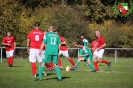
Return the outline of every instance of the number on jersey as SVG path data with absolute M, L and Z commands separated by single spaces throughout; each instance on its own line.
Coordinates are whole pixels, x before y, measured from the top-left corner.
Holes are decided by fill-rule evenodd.
M 35 40 L 38 41 L 39 41 L 39 35 L 35 35 Z
M 51 44 L 55 45 L 56 43 L 56 37 L 51 37 Z

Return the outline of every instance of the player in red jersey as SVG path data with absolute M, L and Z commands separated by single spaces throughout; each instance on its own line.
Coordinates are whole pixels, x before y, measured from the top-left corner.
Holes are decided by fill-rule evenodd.
M 93 54 L 95 50 L 96 50 L 97 46 L 97 44 L 98 44 L 96 40 L 93 40 L 91 44 L 92 49 L 91 47 L 92 51 Z
M 14 36 L 10 34 L 12 33 L 11 32 L 7 32 L 7 36 L 5 36 L 2 40 L 2 45 L 5 45 L 6 49 L 6 53 L 8 65 L 10 67 L 12 67 L 13 63 L 14 56 L 13 58 L 13 56 L 16 45 L 16 40 Z
M 40 23 L 38 22 L 36 22 L 34 26 L 34 29 L 29 32 L 27 38 L 27 51 L 29 54 L 29 61 L 31 62 L 32 72 L 32 76 L 36 77 L 36 58 L 40 64 L 42 61 L 42 55 L 41 57 L 38 53 L 43 39 L 44 33 L 40 28 Z
M 62 67 L 62 65 L 60 57 L 61 54 L 67 58 L 67 60 L 69 60 L 73 67 L 74 65 L 75 67 L 75 63 L 72 58 L 69 57 L 68 50 L 66 46 L 66 41 L 64 37 L 62 36 L 60 36 L 61 43 L 61 47 L 60 48 L 58 62 L 58 67 L 59 65 L 61 69 Z M 56 30 L 57 31 L 53 31 L 58 34 L 58 31 Z
M 107 64 L 109 69 L 111 66 L 111 62 L 109 62 L 106 60 L 102 59 L 104 53 L 104 49 L 106 45 L 106 43 L 104 37 L 100 35 L 100 31 L 98 30 L 94 33 L 96 33 L 96 38 L 97 36 L 96 43 L 97 41 L 97 46 L 96 51 L 95 49 L 93 56 L 94 54 L 94 65 L 97 71 L 99 70 L 98 64 L 97 61 L 103 63 Z

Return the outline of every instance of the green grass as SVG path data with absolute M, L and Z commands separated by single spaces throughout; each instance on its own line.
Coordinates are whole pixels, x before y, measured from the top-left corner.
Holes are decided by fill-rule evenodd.
M 42 78 L 42 81 L 35 81 L 36 78 L 32 77 L 31 74 L 31 68 L 28 59 L 15 59 L 14 63 L 14 67 L 10 68 L 7 65 L 7 63 L 5 59 L 3 59 L 3 63 L 0 63 L 0 88 L 132 88 L 133 86 L 133 58 L 118 58 L 117 63 L 114 63 L 114 58 L 104 58 L 112 62 L 112 66 L 109 70 L 107 67 L 107 65 L 103 64 L 100 63 L 100 71 L 95 73 L 91 72 L 91 70 L 87 65 L 86 67 L 86 63 L 82 62 L 81 63 L 77 70 L 75 71 L 66 72 L 65 70 L 61 70 L 62 78 L 63 76 L 63 81 L 58 81 L 56 80 L 57 76 L 56 76 L 55 72 L 52 72 L 48 71 L 48 76 Z M 62 59 L 63 66 L 64 68 L 67 66 L 71 66 L 69 62 L 64 58 L 60 58 Z M 77 60 L 75 59 L 74 59 L 75 61 Z

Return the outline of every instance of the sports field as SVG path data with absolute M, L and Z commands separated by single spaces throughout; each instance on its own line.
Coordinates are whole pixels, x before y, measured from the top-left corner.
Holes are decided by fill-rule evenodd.
M 42 81 L 35 81 L 36 78 L 32 77 L 31 74 L 31 68 L 28 59 L 15 59 L 14 63 L 14 67 L 10 68 L 7 65 L 7 63 L 5 59 L 3 59 L 3 63 L 0 63 L 0 88 L 133 88 L 133 58 L 119 58 L 117 59 L 117 63 L 114 63 L 114 58 L 104 58 L 112 62 L 112 66 L 109 70 L 107 66 L 107 65 L 99 63 L 100 69 L 100 71 L 95 73 L 91 72 L 91 70 L 88 65 L 87 67 L 85 62 L 81 62 L 81 63 L 77 70 L 75 71 L 66 72 L 65 69 L 63 69 L 61 70 L 63 81 L 57 81 L 56 75 L 55 72 L 47 71 L 49 76 L 43 77 Z M 69 62 L 64 58 L 60 58 L 62 59 L 63 66 L 64 68 L 67 66 L 71 66 Z M 76 61 L 76 57 L 74 60 Z

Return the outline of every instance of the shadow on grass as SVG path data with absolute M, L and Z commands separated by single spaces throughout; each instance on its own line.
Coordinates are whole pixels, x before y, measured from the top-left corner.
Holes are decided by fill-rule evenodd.
M 16 67 L 25 67 L 23 66 L 12 66 L 13 68 Z
M 70 79 L 72 77 L 70 77 L 65 76 L 61 78 L 64 80 L 65 79 Z M 45 80 L 49 80 L 53 79 L 57 80 L 59 78 L 55 77 L 53 78 L 48 78 Z

